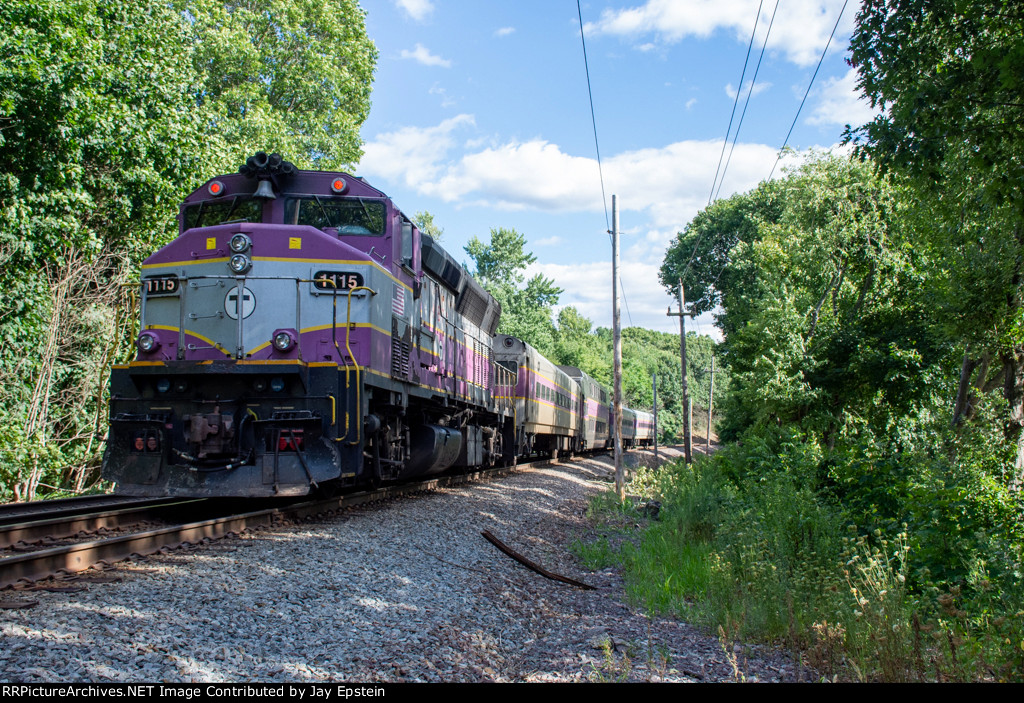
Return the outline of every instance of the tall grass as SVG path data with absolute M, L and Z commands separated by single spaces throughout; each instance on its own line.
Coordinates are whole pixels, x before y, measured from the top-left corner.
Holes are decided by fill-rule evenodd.
M 655 471 L 642 469 L 630 485 L 630 493 L 663 503 L 658 520 L 645 520 L 630 501 L 621 506 L 608 495 L 594 502 L 590 511 L 601 537 L 576 544 L 576 551 L 592 569 L 615 565 L 623 570 L 628 597 L 648 611 L 678 616 L 739 638 L 772 642 L 789 647 L 802 663 L 822 677 L 869 681 L 970 680 L 1024 680 L 1024 612 L 1016 591 L 993 587 L 980 566 L 968 600 L 958 586 L 911 585 L 913 557 L 906 528 L 892 536 L 859 533 L 846 513 L 786 472 L 766 473 L 759 481 L 738 484 L 723 461 L 702 460 L 689 467 L 679 461 Z

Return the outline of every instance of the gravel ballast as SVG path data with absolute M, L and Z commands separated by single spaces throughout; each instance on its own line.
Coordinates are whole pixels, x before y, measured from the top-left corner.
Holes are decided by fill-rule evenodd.
M 124 564 L 104 573 L 123 577 L 117 582 L 89 583 L 79 592 L 3 592 L 0 601 L 37 600 L 37 606 L 23 610 L 0 610 L 0 680 L 22 682 L 80 682 L 577 681 L 792 681 L 798 673 L 780 652 L 725 643 L 682 622 L 645 616 L 625 603 L 620 575 L 612 569 L 589 573 L 569 551 L 570 542 L 588 530 L 584 514 L 589 498 L 605 489 L 612 474 L 609 458 L 599 457 L 527 471 L 496 482 L 483 482 L 355 509 L 314 523 L 276 528 Z M 480 535 L 485 529 L 541 567 L 597 587 L 587 591 L 544 578 L 507 557 Z M 650 453 L 631 452 L 633 462 Z

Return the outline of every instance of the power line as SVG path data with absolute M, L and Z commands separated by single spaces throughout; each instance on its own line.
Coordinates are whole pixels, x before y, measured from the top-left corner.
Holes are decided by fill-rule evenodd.
M 779 0 L 776 0 L 770 22 L 767 30 L 754 74 L 750 84 L 744 107 L 737 127 L 725 166 L 722 171 L 721 178 L 718 185 L 718 190 L 713 197 L 717 200 L 725 178 L 726 173 L 732 157 L 745 116 L 749 104 L 766 48 L 767 43 L 773 26 L 779 3 Z
M 607 198 L 605 190 L 599 144 L 591 82 L 589 71 L 589 64 L 586 49 L 584 28 L 581 11 L 580 0 L 577 0 L 578 15 L 581 29 L 581 40 L 585 65 L 589 101 L 593 127 L 602 196 L 602 200 L 606 221 L 606 229 L 611 239 L 611 228 L 607 206 Z M 634 326 L 621 277 L 619 275 L 618 280 L 623 300 L 631 326 Z
M 848 0 L 844 0 L 844 4 L 840 12 L 828 41 L 823 51 L 807 89 L 795 116 L 785 140 L 779 151 L 775 164 L 773 166 L 768 178 L 770 180 L 777 166 L 788 143 L 789 139 L 796 124 L 800 113 L 805 103 L 815 79 L 822 64 L 828 49 L 847 6 Z
M 750 40 L 748 44 L 748 48 L 736 93 L 735 99 L 725 137 L 723 143 L 723 147 L 713 180 L 708 202 L 708 207 L 712 203 L 719 174 L 721 170 L 722 162 L 728 142 L 734 117 L 740 94 L 742 90 L 742 85 L 752 48 L 757 26 L 760 16 L 761 8 L 764 0 L 760 0 L 758 9 L 755 15 L 755 20 Z
M 763 0 L 760 0 L 755 16 L 755 20 L 745 59 L 730 118 L 725 137 L 723 141 L 723 147 L 713 180 L 707 206 L 710 207 L 714 197 L 715 189 L 729 137 L 745 74 L 759 21 Z M 681 278 L 686 276 L 699 248 L 704 232 L 701 230 L 695 243 L 691 255 L 683 272 Z
M 577 0 L 578 13 L 581 30 L 581 39 L 583 50 L 589 99 L 595 142 L 601 187 L 602 199 L 606 221 L 606 229 L 610 231 L 611 227 L 608 212 L 600 153 L 596 120 L 589 70 L 589 65 L 587 57 L 582 17 L 580 4 L 580 0 Z

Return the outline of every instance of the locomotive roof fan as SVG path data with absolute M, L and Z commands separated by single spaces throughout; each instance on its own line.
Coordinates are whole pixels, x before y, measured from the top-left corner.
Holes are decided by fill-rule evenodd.
M 292 177 L 297 171 L 292 162 L 284 161 L 280 154 L 274 153 L 259 152 L 249 157 L 239 169 L 239 173 L 249 178 L 257 178 L 259 182 L 254 197 L 268 200 L 276 198 L 274 185 L 278 185 L 278 179 Z

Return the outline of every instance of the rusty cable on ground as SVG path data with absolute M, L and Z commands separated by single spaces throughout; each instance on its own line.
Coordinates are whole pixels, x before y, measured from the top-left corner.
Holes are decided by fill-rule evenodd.
M 481 533 L 484 537 L 507 555 L 539 574 L 547 578 L 581 588 L 585 590 L 596 590 L 595 587 L 558 574 L 553 573 L 546 570 L 528 559 L 517 553 L 489 532 L 485 530 Z

